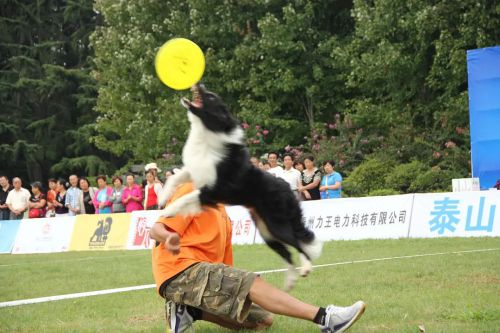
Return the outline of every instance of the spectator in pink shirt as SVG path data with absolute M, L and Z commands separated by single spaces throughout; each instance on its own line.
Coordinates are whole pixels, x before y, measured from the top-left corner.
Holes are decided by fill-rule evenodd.
M 126 180 L 126 187 L 123 192 L 122 197 L 122 201 L 125 206 L 126 212 L 130 212 L 138 210 L 143 210 L 142 199 L 143 201 L 143 196 L 141 188 L 134 182 L 134 175 L 127 175 Z

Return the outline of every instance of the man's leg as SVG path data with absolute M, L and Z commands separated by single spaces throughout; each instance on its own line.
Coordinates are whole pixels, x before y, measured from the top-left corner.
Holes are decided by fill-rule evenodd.
M 312 321 L 319 310 L 319 307 L 305 303 L 295 298 L 283 291 L 269 284 L 259 277 L 256 277 L 250 289 L 249 298 L 255 303 L 272 313 L 284 315 Z
M 210 313 L 218 318 L 209 315 L 204 318 L 222 325 L 233 325 L 235 321 L 239 322 L 239 328 L 247 319 L 253 302 L 269 312 L 307 320 L 311 321 L 321 326 L 322 332 L 343 332 L 351 326 L 363 313 L 365 306 L 363 302 L 358 302 L 348 307 L 340 307 L 332 305 L 324 308 L 305 303 L 291 296 L 285 292 L 267 283 L 253 273 L 236 269 L 222 264 L 200 263 L 187 269 L 174 280 L 169 283 L 164 292 L 164 298 L 195 307 L 206 313 Z
M 334 305 L 330 305 L 326 308 L 317 307 L 303 302 L 297 299 L 283 291 L 267 283 L 259 277 L 256 277 L 250 289 L 249 296 L 250 300 L 270 312 L 283 315 L 312 321 L 320 326 L 322 332 L 343 332 L 353 325 L 360 317 L 363 313 L 365 309 L 365 302 L 359 301 L 348 307 L 339 307 Z
M 247 318 L 243 323 L 240 323 L 227 317 L 220 316 L 184 305 L 175 303 L 171 301 L 166 301 L 166 312 L 167 320 L 171 333 L 186 333 L 194 331 L 193 324 L 195 320 L 204 320 L 232 330 L 248 329 L 259 330 L 265 329 L 271 326 L 273 322 L 273 315 L 254 304 L 252 305 Z
M 273 318 L 272 315 L 268 315 L 261 320 L 257 322 L 247 320 L 242 323 L 240 323 L 235 320 L 225 317 L 218 316 L 211 314 L 207 312 L 203 312 L 201 320 L 209 321 L 223 327 L 234 330 L 245 329 L 249 329 L 260 330 L 265 329 L 271 326 L 273 322 Z

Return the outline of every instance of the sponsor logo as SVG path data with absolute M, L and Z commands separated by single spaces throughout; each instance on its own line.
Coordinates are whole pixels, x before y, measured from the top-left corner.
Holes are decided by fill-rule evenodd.
M 112 218 L 110 217 L 106 217 L 106 219 L 98 221 L 94 233 L 90 239 L 89 243 L 89 247 L 101 247 L 105 246 L 109 234 L 111 230 L 111 226 L 113 222 Z
M 145 248 L 149 248 L 150 243 L 150 239 L 149 235 L 150 233 L 150 229 L 147 225 L 147 219 L 143 217 L 139 217 L 137 220 L 136 229 L 135 227 L 133 242 L 132 246 L 140 246 Z
M 45 222 L 42 227 L 42 233 L 44 236 L 48 236 L 46 235 L 50 234 L 52 227 L 49 222 Z

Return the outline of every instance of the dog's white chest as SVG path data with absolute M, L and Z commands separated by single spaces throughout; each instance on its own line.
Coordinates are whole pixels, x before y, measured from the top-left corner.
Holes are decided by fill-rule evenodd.
M 183 150 L 183 163 L 185 168 L 187 168 L 190 174 L 196 188 L 200 188 L 204 186 L 212 187 L 217 181 L 217 166 L 223 159 L 227 157 L 227 145 L 231 143 L 241 143 L 243 136 L 243 131 L 238 127 L 228 135 L 223 133 L 216 133 L 208 130 L 199 123 L 193 123 L 189 135 Z
M 217 177 L 217 165 L 221 159 L 219 155 L 213 151 L 213 148 L 203 140 L 192 140 L 188 139 L 183 151 L 183 161 L 184 165 L 188 170 L 196 188 L 200 188 L 204 186 L 208 186 L 210 187 L 215 184 Z

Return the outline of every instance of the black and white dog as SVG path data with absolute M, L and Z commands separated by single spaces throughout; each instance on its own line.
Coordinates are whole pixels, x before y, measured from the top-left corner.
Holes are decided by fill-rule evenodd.
M 206 90 L 203 85 L 195 85 L 193 89 L 193 101 L 183 98 L 180 103 L 186 108 L 190 125 L 190 131 L 183 150 L 183 168 L 168 180 L 158 200 L 160 206 L 163 206 L 179 184 L 190 181 L 194 184 L 195 190 L 170 204 L 163 211 L 162 216 L 173 216 L 177 214 L 187 215 L 199 213 L 204 205 L 214 205 L 218 203 L 246 206 L 249 210 L 257 228 L 267 244 L 289 263 L 285 281 L 285 289 L 291 289 L 297 277 L 287 245 L 294 247 L 300 252 L 301 266 L 300 274 L 305 277 L 312 269 L 311 261 L 319 257 L 321 253 L 322 243 L 316 239 L 314 233 L 307 229 L 302 222 L 302 212 L 299 203 L 287 182 L 255 167 L 250 163 L 248 150 L 244 144 L 244 133 L 238 121 L 232 116 L 224 102 L 215 94 Z

